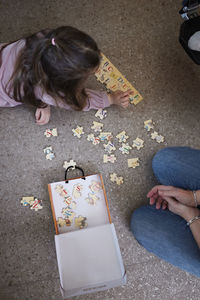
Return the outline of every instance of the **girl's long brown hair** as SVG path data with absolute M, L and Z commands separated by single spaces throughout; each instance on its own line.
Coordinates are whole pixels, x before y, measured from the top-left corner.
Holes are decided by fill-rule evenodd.
M 46 105 L 41 99 L 37 99 L 34 90 L 39 85 L 44 92 L 52 96 L 59 105 L 59 100 L 69 105 L 74 109 L 78 110 L 82 110 L 86 104 L 86 100 L 87 96 L 83 88 L 83 84 L 91 71 L 98 67 L 100 63 L 100 52 L 95 41 L 90 36 L 83 32 L 70 26 L 64 26 L 53 30 L 44 30 L 25 38 L 25 45 L 20 51 L 16 61 L 13 73 L 9 81 L 8 95 L 16 101 L 33 105 L 37 107 L 45 107 Z M 10 44 L 6 44 L 1 48 L 0 55 L 0 65 L 1 63 L 2 51 Z M 55 43 L 52 44 L 52 38 Z

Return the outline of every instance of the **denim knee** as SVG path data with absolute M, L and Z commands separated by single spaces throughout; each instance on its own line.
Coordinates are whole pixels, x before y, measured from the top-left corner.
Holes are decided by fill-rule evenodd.
M 152 163 L 153 172 L 160 183 L 165 184 L 171 184 L 171 179 L 173 176 L 173 170 L 176 163 L 177 158 L 176 157 L 178 149 L 178 147 L 170 147 L 162 149 L 161 150 L 157 152 L 153 158 Z

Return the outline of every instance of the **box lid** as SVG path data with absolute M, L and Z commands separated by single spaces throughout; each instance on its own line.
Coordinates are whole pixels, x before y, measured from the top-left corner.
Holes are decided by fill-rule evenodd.
M 90 286 L 104 283 L 110 281 L 117 280 L 123 277 L 125 272 L 114 226 L 112 223 L 99 226 L 54 236 L 55 240 L 57 257 L 61 283 L 61 287 L 66 290 L 76 289 L 90 285 Z

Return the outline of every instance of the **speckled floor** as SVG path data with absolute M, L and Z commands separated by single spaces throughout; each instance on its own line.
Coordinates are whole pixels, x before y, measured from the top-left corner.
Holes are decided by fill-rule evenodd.
M 100 1 L 72 0 L 48 0 L 24 1 L 2 0 L 0 12 L 0 41 L 5 42 L 17 39 L 23 35 L 45 28 L 56 27 L 65 24 L 74 26 L 87 32 L 95 38 L 102 50 L 140 92 L 145 99 L 139 104 L 126 110 L 115 107 L 108 108 L 108 117 L 103 121 L 106 129 L 110 130 L 116 135 L 120 129 L 126 130 L 132 141 L 138 135 L 145 140 L 145 147 L 138 153 L 136 149 L 132 153 L 140 157 L 141 165 L 136 169 L 127 169 L 126 157 L 116 151 L 117 161 L 114 165 L 102 163 L 103 148 L 89 144 L 84 136 L 80 141 L 72 136 L 71 130 L 77 124 L 83 125 L 86 133 L 90 133 L 90 125 L 95 118 L 93 110 L 87 113 L 69 112 L 52 108 L 52 117 L 48 127 L 40 127 L 34 124 L 34 110 L 25 106 L 0 110 L 1 166 L 1 186 L 0 241 L 1 247 L 0 266 L 0 300 L 24 300 L 29 299 L 40 300 L 61 299 L 54 241 L 54 228 L 46 184 L 64 179 L 62 165 L 64 160 L 75 159 L 85 170 L 86 174 L 102 172 L 110 205 L 111 216 L 115 225 L 128 279 L 127 285 L 99 293 L 72 298 L 82 300 L 163 299 L 199 299 L 200 280 L 162 261 L 142 248 L 135 240 L 129 228 L 130 217 L 133 210 L 143 204 L 147 203 L 146 193 L 156 182 L 151 169 L 151 160 L 156 151 L 166 146 L 187 145 L 199 148 L 200 144 L 199 132 L 200 92 L 200 69 L 190 61 L 178 43 L 179 28 L 181 21 L 179 17 L 180 1 L 156 0 L 152 1 L 136 0 Z M 49 143 L 44 136 L 44 129 L 58 127 L 59 137 L 50 141 L 57 157 L 52 161 L 45 160 L 43 149 Z M 165 143 L 158 144 L 151 140 L 143 128 L 143 121 L 150 118 L 154 119 L 158 131 L 165 136 Z M 34 195 L 44 200 L 42 210 L 36 213 L 20 205 L 20 198 L 25 195 Z M 114 170 L 124 177 L 124 184 L 119 187 L 110 182 L 109 175 Z M 92 77 L 87 86 L 96 90 L 104 88 Z

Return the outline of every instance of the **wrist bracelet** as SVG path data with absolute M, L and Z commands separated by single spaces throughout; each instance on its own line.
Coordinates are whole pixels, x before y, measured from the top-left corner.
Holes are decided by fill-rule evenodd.
M 199 219 L 200 219 L 200 216 L 196 216 L 187 222 L 187 226 L 189 226 L 195 221 Z
M 195 204 L 196 208 L 198 206 L 197 199 L 196 191 L 192 191 Z

